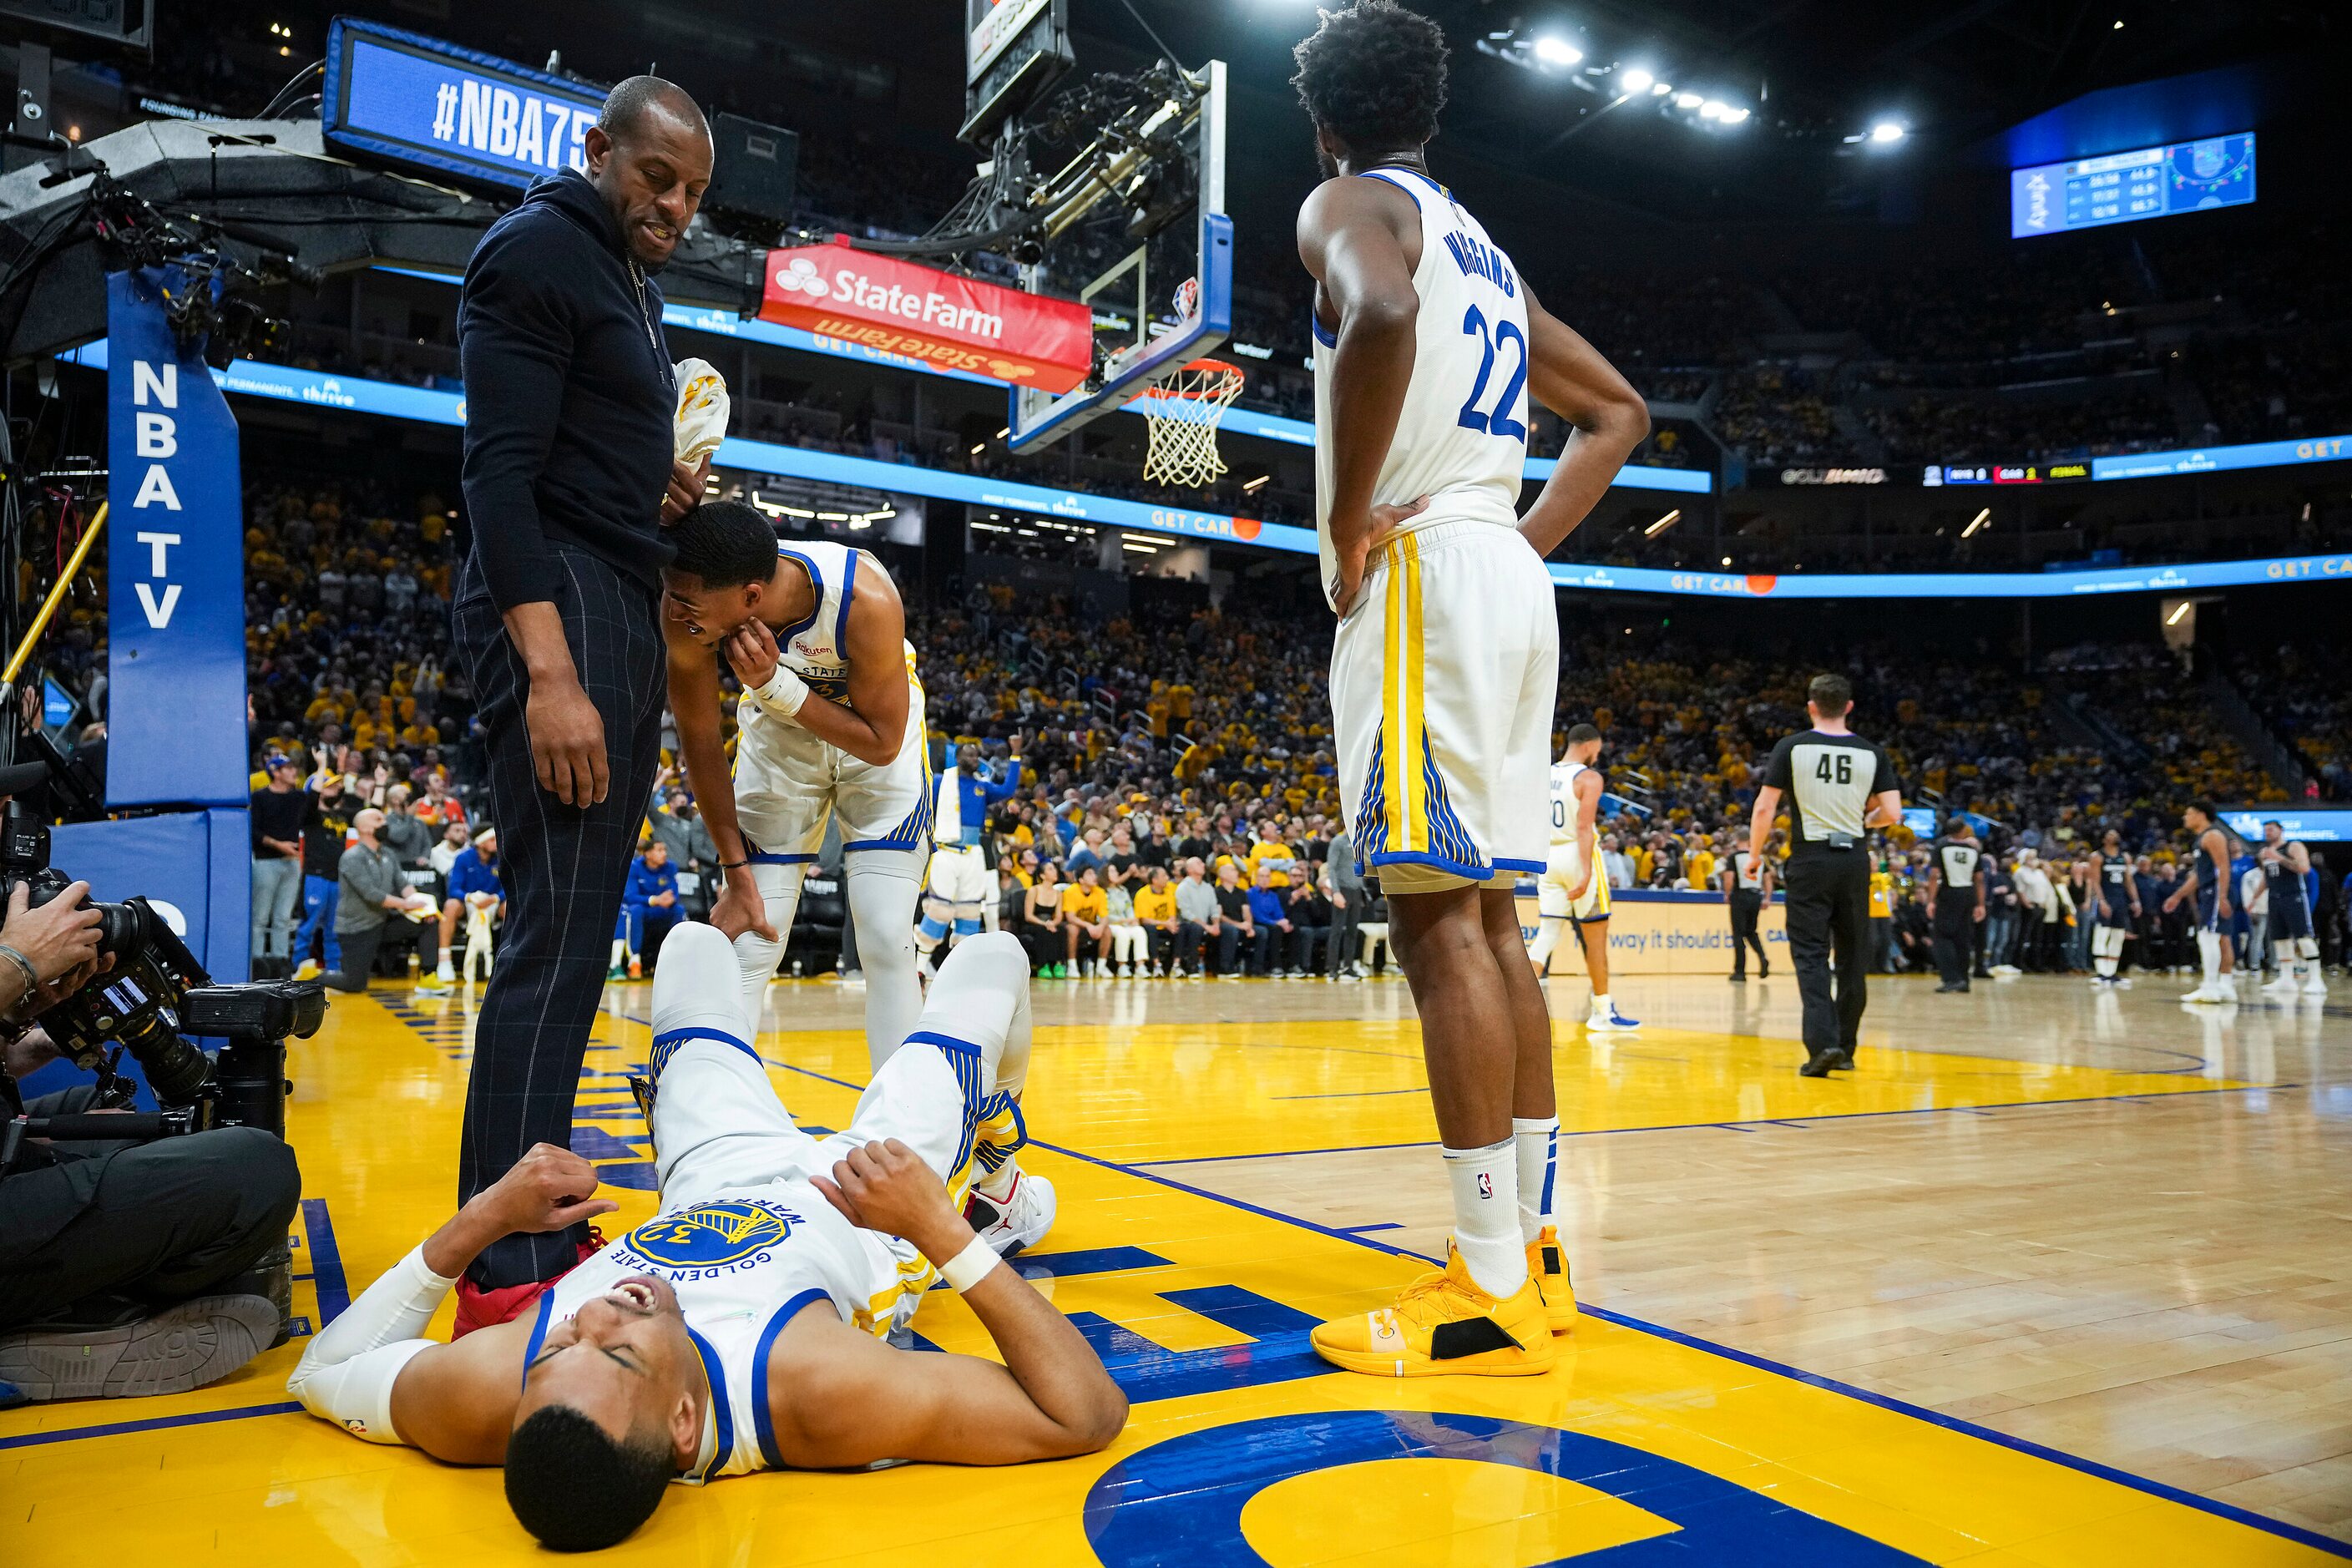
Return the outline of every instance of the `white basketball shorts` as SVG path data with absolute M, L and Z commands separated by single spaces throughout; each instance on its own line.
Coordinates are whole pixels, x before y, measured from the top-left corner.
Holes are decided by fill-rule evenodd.
M 1609 885 L 1604 872 L 1596 868 L 1581 896 L 1571 900 L 1570 893 L 1581 874 L 1581 861 L 1576 844 L 1552 845 L 1546 870 L 1538 883 L 1539 916 L 1549 919 L 1574 918 L 1581 921 L 1606 919 L 1610 912 Z
M 737 813 L 758 864 L 800 864 L 815 860 L 830 815 L 839 812 L 844 850 L 886 849 L 923 853 L 929 847 L 933 805 L 924 733 L 924 698 L 919 683 L 912 690 L 905 736 L 897 757 L 884 767 L 864 762 L 821 740 L 795 721 L 777 717 L 747 700 L 739 706 L 740 730 L 734 772 Z
M 1550 738 L 1558 675 L 1558 633 L 1551 583 L 1539 557 L 1516 530 L 1481 521 L 1432 523 L 1382 545 L 1356 605 L 1337 628 L 1330 680 L 1341 797 L 1360 861 L 1391 893 L 1433 891 L 1475 883 L 1510 888 L 1519 873 L 1541 874 L 1547 866 Z

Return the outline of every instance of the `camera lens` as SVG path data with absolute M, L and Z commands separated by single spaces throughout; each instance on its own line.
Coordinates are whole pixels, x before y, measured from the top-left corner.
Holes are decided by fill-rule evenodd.
M 93 902 L 89 906 L 100 914 L 100 953 L 116 955 L 119 963 L 125 963 L 138 957 L 147 946 L 151 913 L 143 904 Z
M 123 1037 L 124 1044 L 142 1067 L 158 1102 L 167 1106 L 189 1104 L 213 1074 L 213 1059 L 177 1035 L 163 1015 L 152 1017 Z

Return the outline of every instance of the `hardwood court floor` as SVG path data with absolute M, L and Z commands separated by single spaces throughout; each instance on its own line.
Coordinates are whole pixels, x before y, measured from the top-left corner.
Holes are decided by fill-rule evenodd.
M 1585 1314 L 1558 1370 L 1541 1379 L 1387 1382 L 1326 1371 L 1304 1345 L 1314 1318 L 1373 1304 L 1442 1248 L 1445 1209 L 1411 1004 L 1402 984 L 1039 983 L 1029 1161 L 1061 1188 L 1061 1224 L 1024 1267 L 1096 1342 L 1135 1403 L 1130 1430 L 1108 1455 L 1003 1472 L 916 1466 L 868 1476 L 757 1476 L 675 1494 L 617 1560 L 728 1563 L 905 1563 L 910 1551 L 1048 1564 L 1380 1563 L 1516 1568 L 1586 1555 L 1609 1563 L 2273 1563 L 2352 1557 L 2352 985 L 2334 999 L 2189 1015 L 2168 981 L 2102 996 L 2077 983 L 2028 980 L 1944 998 L 1911 979 L 1874 985 L 1861 1069 L 1826 1083 L 1798 1079 L 1794 986 L 1782 978 L 1741 988 L 1696 978 L 1619 983 L 1640 1033 L 1602 1039 L 1558 1025 L 1564 1225 Z M 358 1442 L 287 1406 L 282 1384 L 299 1341 L 224 1384 L 185 1397 L 0 1412 L 0 1563 L 89 1557 L 375 1563 L 520 1561 L 532 1551 L 499 1500 L 496 1477 Z M 298 1310 L 329 1315 L 446 1213 L 469 1026 L 467 1003 L 381 987 L 296 1050 L 293 1134 L 307 1175 Z M 772 986 L 761 1046 L 784 1100 L 805 1122 L 839 1126 L 866 1072 L 857 993 L 810 982 Z M 645 1131 L 620 1079 L 646 1051 L 646 986 L 613 987 L 590 1055 L 574 1139 L 616 1188 L 624 1226 L 651 1213 Z M 927 1300 L 917 1331 L 954 1350 L 986 1342 L 958 1299 Z M 1555 1010 L 1580 1016 L 1583 983 L 1554 981 Z

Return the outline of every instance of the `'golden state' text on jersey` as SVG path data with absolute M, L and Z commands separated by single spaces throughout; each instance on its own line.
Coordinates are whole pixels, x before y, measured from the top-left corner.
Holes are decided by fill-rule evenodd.
M 1417 170 L 1391 167 L 1371 169 L 1360 177 L 1382 180 L 1411 195 L 1420 210 L 1422 245 L 1412 280 L 1419 302 L 1412 374 L 1373 497 L 1374 504 L 1404 504 L 1426 494 L 1429 506 L 1403 525 L 1408 531 L 1468 520 L 1515 529 L 1526 457 L 1529 356 L 1526 292 L 1513 263 L 1445 188 Z M 1318 526 L 1327 600 L 1334 597 L 1339 570 L 1328 523 L 1335 433 L 1330 414 L 1336 336 L 1315 320 Z

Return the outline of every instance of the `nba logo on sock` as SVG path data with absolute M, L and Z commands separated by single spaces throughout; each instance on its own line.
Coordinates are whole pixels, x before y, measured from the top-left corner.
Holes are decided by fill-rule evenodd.
M 1477 1185 L 1479 1196 L 1483 1199 L 1491 1199 L 1493 1195 L 1493 1186 L 1491 1174 L 1482 1172 L 1477 1174 Z

